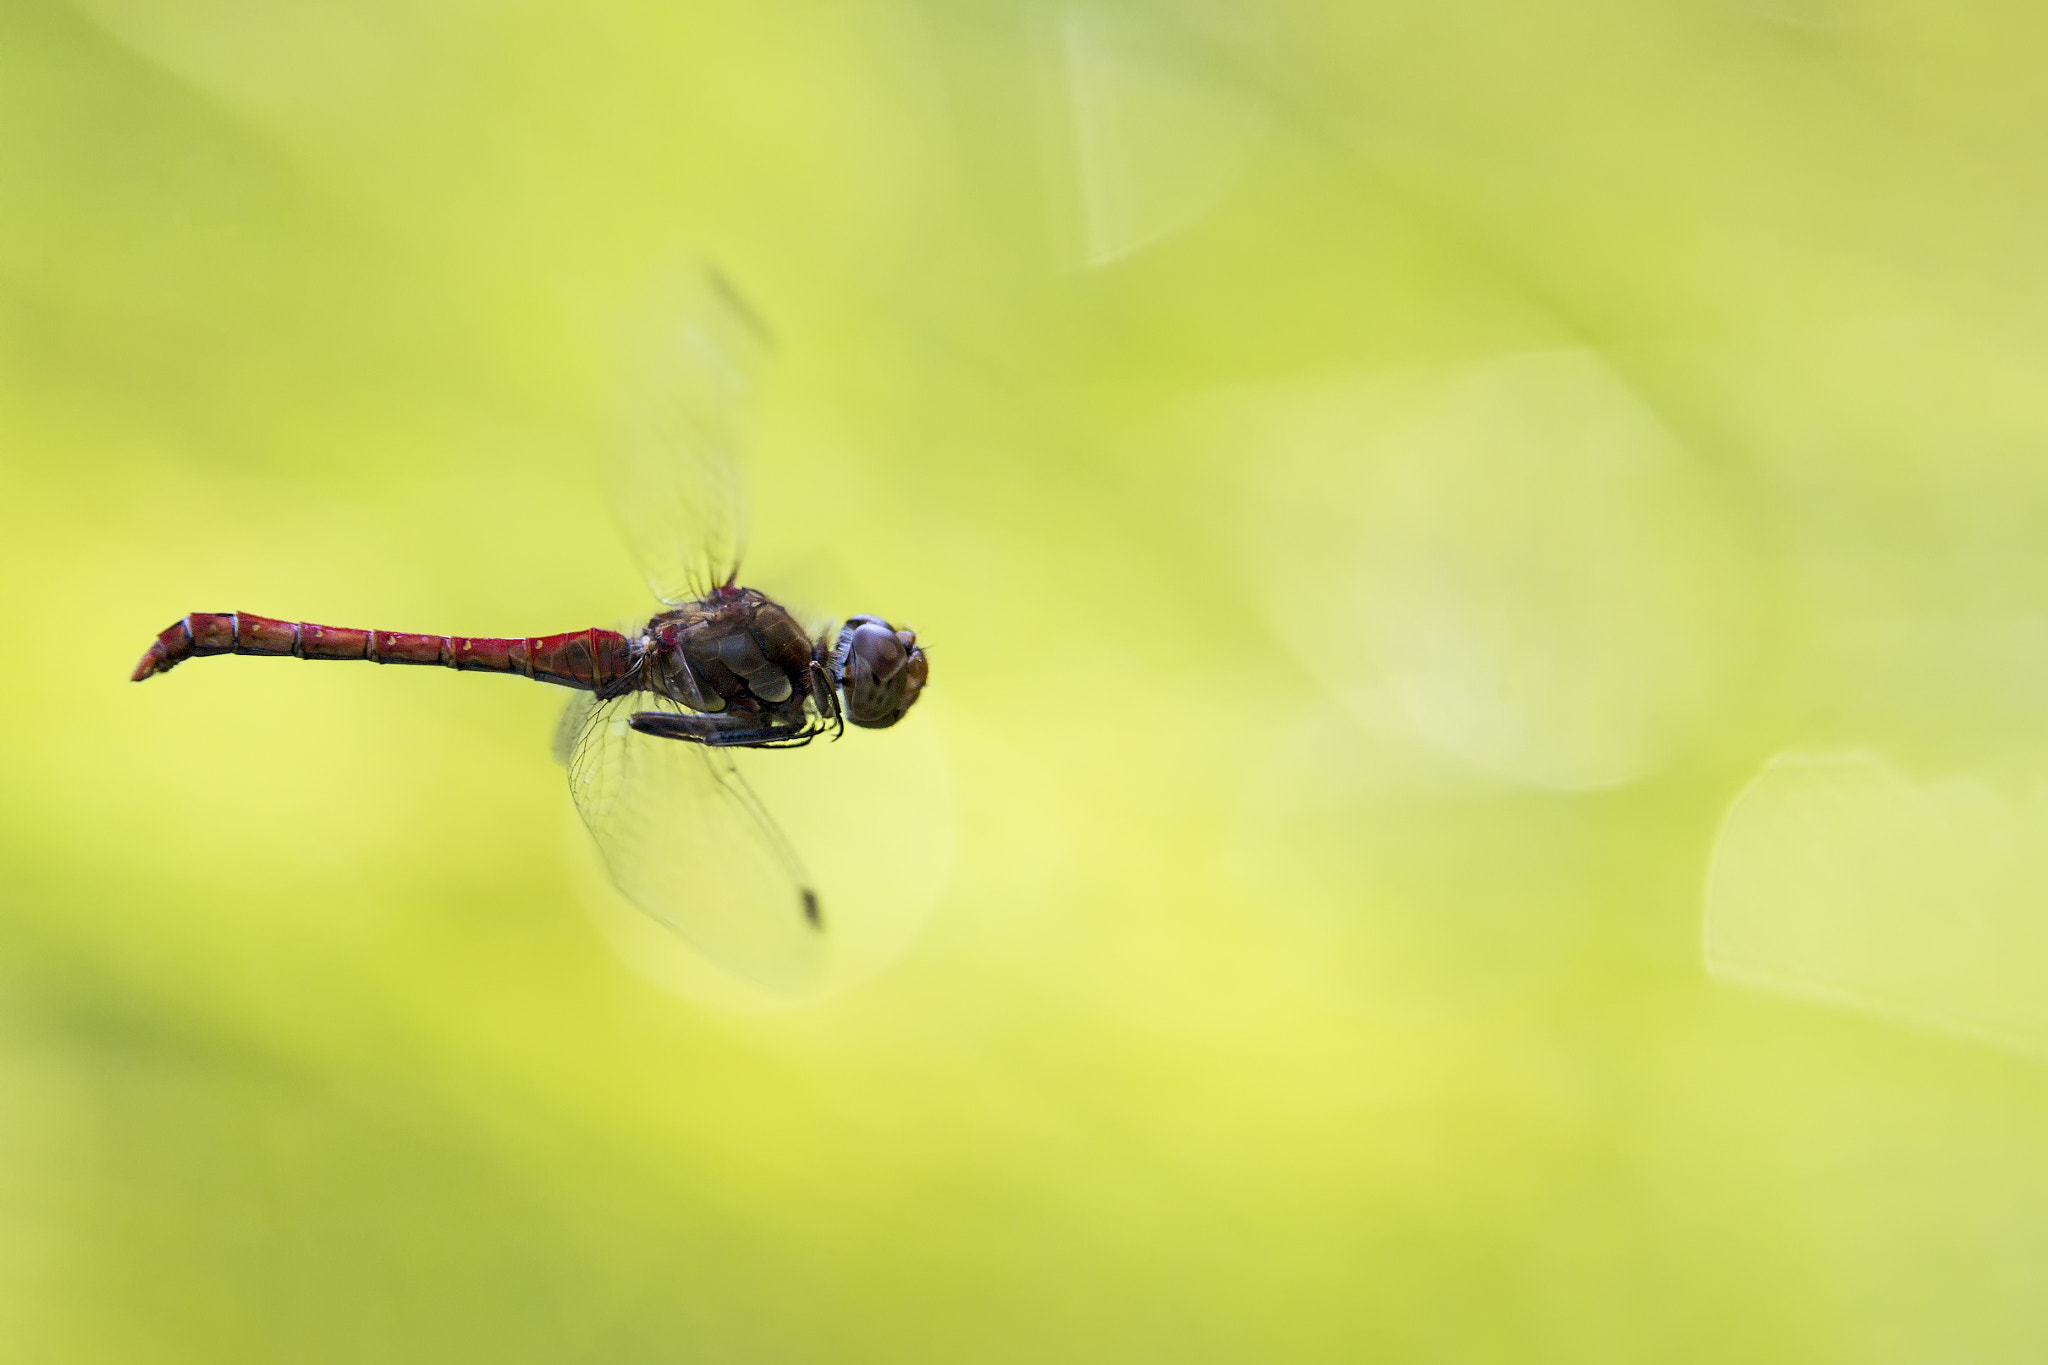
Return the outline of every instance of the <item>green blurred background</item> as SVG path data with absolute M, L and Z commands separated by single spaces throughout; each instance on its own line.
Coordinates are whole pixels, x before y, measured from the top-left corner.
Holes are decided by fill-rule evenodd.
M 2048 328 L 2048 17 L 2028 4 L 1867 0 L 1498 3 L 469 4 L 459 0 L 7 0 L 0 4 L 0 899 L 0 1354 L 23 1361 L 2036 1361 L 2048 1354 L 2048 800 Z M 936 755 L 870 786 L 933 850 L 908 915 L 930 919 L 891 966 L 801 1009 L 679 990 L 585 912 L 546 689 L 443 673 L 213 660 L 136 689 L 126 673 L 153 633 L 186 611 L 239 609 L 345 625 L 493 634 L 563 631 L 645 610 L 599 477 L 618 328 L 664 279 L 709 258 L 745 288 L 780 342 L 753 452 L 757 585 L 914 622 L 934 650 L 930 701 L 862 752 Z

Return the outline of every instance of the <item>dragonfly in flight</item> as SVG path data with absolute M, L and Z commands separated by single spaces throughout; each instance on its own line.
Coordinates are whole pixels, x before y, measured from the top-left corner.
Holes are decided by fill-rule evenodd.
M 767 331 L 723 278 L 714 274 L 666 335 L 618 444 L 617 512 L 662 608 L 631 633 L 595 628 L 530 638 L 467 637 L 333 627 L 235 612 L 191 613 L 161 632 L 132 671 L 139 682 L 201 655 L 234 654 L 423 665 L 512 674 L 576 690 L 556 737 L 575 803 L 619 892 L 726 968 L 767 986 L 789 985 L 816 968 L 826 909 L 799 856 L 746 781 L 737 757 L 744 752 L 798 748 L 852 726 L 878 730 L 896 725 L 916 703 L 928 679 L 928 659 L 913 630 L 863 614 L 813 632 L 769 595 L 738 583 L 747 519 L 737 456 L 737 413 L 767 344 Z

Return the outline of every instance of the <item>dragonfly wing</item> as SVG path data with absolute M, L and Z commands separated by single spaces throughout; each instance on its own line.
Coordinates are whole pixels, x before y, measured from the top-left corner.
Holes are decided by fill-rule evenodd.
M 736 576 L 745 549 L 748 519 L 741 455 L 743 414 L 765 370 L 771 346 L 766 328 L 725 277 L 709 270 L 637 335 L 613 446 L 612 497 L 615 514 L 651 588 L 667 603 L 696 599 Z
M 568 760 L 571 793 L 618 891 L 725 969 L 772 990 L 797 994 L 818 985 L 827 966 L 821 908 L 815 889 L 793 850 L 745 780 L 746 765 L 789 759 L 773 752 L 721 750 L 635 732 L 627 722 L 635 710 L 677 709 L 644 693 L 596 704 L 580 722 Z
M 551 750 L 555 762 L 566 767 L 571 763 L 576 747 L 591 719 L 593 713 L 601 704 L 594 693 L 579 690 L 573 692 L 557 725 Z

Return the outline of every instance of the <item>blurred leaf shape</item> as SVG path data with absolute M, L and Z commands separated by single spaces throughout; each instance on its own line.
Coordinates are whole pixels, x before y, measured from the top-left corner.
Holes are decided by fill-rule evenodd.
M 1406 730 L 1437 750 L 1494 776 L 1549 790 L 1587 790 L 1623 784 L 1660 768 L 1708 714 L 1743 650 L 1749 606 L 1742 561 L 1719 489 L 1646 403 L 1592 350 L 1533 350 L 1443 369 L 1378 373 L 1335 388 L 1253 402 L 1243 461 L 1255 505 L 1265 503 L 1250 553 L 1287 590 L 1270 595 L 1274 628 L 1368 730 Z
M 1194 224 L 1214 209 L 1260 147 L 1272 123 L 1269 109 L 1189 36 L 1172 28 L 1160 15 L 1139 13 L 1128 7 L 1095 4 L 1069 7 L 1060 18 L 1059 37 L 1072 124 L 1075 185 L 1082 261 L 1087 267 L 1100 267 L 1140 251 Z
M 2030 1051 L 2048 1045 L 2048 916 L 2042 913 L 2048 882 L 2048 793 L 2014 800 L 1984 782 L 1962 779 L 1916 782 L 1872 752 L 1813 753 L 1793 751 L 1774 757 L 1730 804 L 1715 844 L 1705 897 L 1704 950 L 1707 970 L 1718 979 L 1814 998 Z
M 111 35 L 168 72 L 235 105 L 274 114 L 370 100 L 400 78 L 420 59 L 404 28 L 391 22 L 397 12 L 377 13 L 333 0 L 214 0 L 171 6 L 140 0 L 82 0 L 79 9 Z

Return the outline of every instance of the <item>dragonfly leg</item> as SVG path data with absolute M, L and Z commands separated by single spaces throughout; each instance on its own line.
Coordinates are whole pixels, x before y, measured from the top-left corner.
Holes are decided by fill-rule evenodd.
M 822 662 L 814 659 L 809 666 L 807 678 L 812 701 L 822 722 L 831 722 L 835 727 L 833 736 L 835 740 L 843 733 L 844 723 L 842 712 L 828 672 Z
M 820 731 L 810 726 L 767 726 L 749 718 L 714 714 L 689 714 L 661 711 L 635 712 L 628 720 L 632 729 L 643 734 L 703 744 L 710 747 L 799 747 L 810 742 Z
M 807 727 L 795 732 L 770 732 L 780 734 L 777 738 L 746 740 L 747 747 L 778 749 L 800 748 L 806 746 L 822 733 L 821 729 Z

